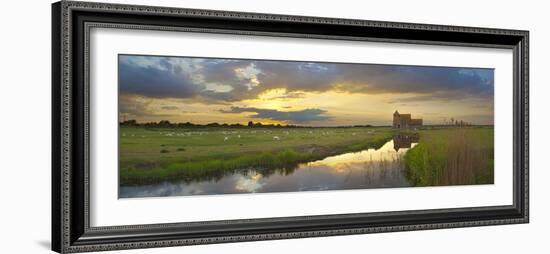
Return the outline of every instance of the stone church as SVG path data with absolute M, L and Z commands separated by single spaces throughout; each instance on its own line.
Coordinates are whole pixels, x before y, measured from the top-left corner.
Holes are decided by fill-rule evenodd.
M 402 129 L 419 127 L 423 125 L 423 120 L 421 119 L 413 119 L 411 118 L 411 114 L 401 114 L 396 110 L 394 114 L 393 115 L 393 128 Z

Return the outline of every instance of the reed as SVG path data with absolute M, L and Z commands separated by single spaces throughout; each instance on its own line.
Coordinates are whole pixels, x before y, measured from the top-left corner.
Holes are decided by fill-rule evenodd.
M 461 128 L 450 128 L 434 130 L 428 130 L 420 131 L 420 143 L 406 153 L 405 158 L 408 178 L 417 186 L 465 185 L 472 184 L 492 184 L 494 180 L 494 140 L 492 127 L 477 128 L 473 127 L 465 127 Z

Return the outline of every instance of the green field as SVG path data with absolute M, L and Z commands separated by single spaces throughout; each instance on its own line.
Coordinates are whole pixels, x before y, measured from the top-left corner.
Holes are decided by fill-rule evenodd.
M 287 175 L 292 173 L 298 164 L 321 159 L 330 156 L 372 148 L 378 148 L 392 138 L 397 131 L 390 128 L 374 127 L 330 128 L 294 128 L 212 127 L 172 128 L 136 126 L 120 126 L 120 185 L 139 185 L 155 183 L 163 181 L 178 181 L 189 182 L 201 180 L 218 180 L 228 173 L 253 168 L 261 171 L 262 175 L 267 176 L 276 172 Z M 418 131 L 420 142 L 405 154 L 404 161 L 408 180 L 415 186 L 431 186 L 493 183 L 494 131 L 492 127 L 442 128 L 427 128 Z
M 217 127 L 169 128 L 134 126 L 121 126 L 119 131 L 120 139 L 119 153 L 120 173 L 120 184 L 125 185 L 138 185 L 170 180 L 189 181 L 200 179 L 219 179 L 226 173 L 230 171 L 261 167 L 264 175 L 271 174 L 270 170 L 287 170 L 291 172 L 297 164 L 324 158 L 328 156 L 371 148 L 379 147 L 389 140 L 395 132 L 392 128 L 370 127 L 328 128 L 287 128 Z
M 405 156 L 408 172 L 408 176 L 415 186 L 461 185 L 462 184 L 492 184 L 494 176 L 494 131 L 493 127 L 478 127 L 474 128 L 450 128 L 427 130 L 419 130 L 420 140 L 419 144 L 407 152 Z

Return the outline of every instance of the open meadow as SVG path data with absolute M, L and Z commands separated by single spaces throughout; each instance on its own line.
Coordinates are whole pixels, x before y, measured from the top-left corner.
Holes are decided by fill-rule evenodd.
M 297 164 L 321 159 L 329 156 L 379 147 L 392 138 L 395 131 L 390 128 L 362 127 L 338 128 L 245 128 L 216 127 L 170 128 L 121 126 L 119 131 L 120 139 L 119 151 L 120 155 L 120 181 L 122 185 L 136 185 L 173 180 L 193 180 L 205 178 L 210 179 L 223 176 L 225 172 L 239 169 L 260 168 L 264 170 L 284 169 L 292 170 Z

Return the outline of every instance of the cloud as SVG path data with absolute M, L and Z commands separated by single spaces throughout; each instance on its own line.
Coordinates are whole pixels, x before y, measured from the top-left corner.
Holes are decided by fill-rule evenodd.
M 174 65 L 164 58 L 150 60 L 149 64 L 140 56 L 120 56 L 119 67 L 119 88 L 122 94 L 129 94 L 157 98 L 189 98 L 197 96 L 204 88 L 204 86 L 193 81 L 190 73 L 182 71 L 182 67 L 178 65 Z M 136 58 L 141 61 L 135 62 Z
M 328 120 L 329 116 L 326 115 L 327 111 L 326 110 L 311 108 L 313 109 L 307 109 L 296 111 L 282 111 L 270 109 L 265 109 L 250 107 L 232 107 L 228 110 L 221 110 L 222 113 L 256 113 L 251 117 L 256 118 L 269 119 L 273 120 L 294 122 L 295 123 L 301 123 L 317 121 L 321 121 Z
M 342 92 L 375 94 L 388 93 L 394 93 L 401 94 L 406 93 L 425 94 L 430 95 L 434 98 L 450 99 L 461 96 L 492 97 L 494 88 L 493 71 L 488 69 L 474 69 L 443 67 L 417 66 L 383 65 L 326 63 L 282 62 L 267 61 L 255 64 L 263 71 L 257 76 L 260 82 L 259 89 L 272 89 L 284 87 L 289 91 L 305 91 L 322 92 L 330 90 L 337 90 Z
M 246 60 L 203 58 L 129 56 L 120 56 L 119 67 L 120 89 L 122 93 L 139 95 L 158 98 L 191 98 L 197 100 L 210 100 L 214 102 L 231 102 L 256 98 L 267 91 L 283 88 L 287 94 L 278 95 L 285 98 L 299 98 L 303 92 L 324 92 L 334 90 L 343 92 L 369 94 L 411 94 L 410 100 L 455 100 L 467 97 L 483 98 L 492 104 L 494 89 L 493 69 L 393 65 L 307 62 L 263 60 Z
M 124 116 L 131 117 L 140 116 L 145 114 L 149 111 L 148 109 L 151 103 L 151 100 L 146 99 L 142 97 L 126 96 L 121 96 L 119 100 L 119 110 L 120 114 Z
M 161 109 L 168 110 L 176 110 L 180 108 L 176 106 L 166 105 L 168 106 L 161 106 Z
M 171 117 L 179 115 L 179 113 L 188 113 L 187 111 L 179 110 L 179 107 L 171 105 L 160 105 L 156 104 L 154 99 L 147 97 L 136 95 L 122 95 L 119 99 L 119 112 L 122 119 L 132 119 L 146 117 Z M 174 110 L 178 110 L 176 113 Z

